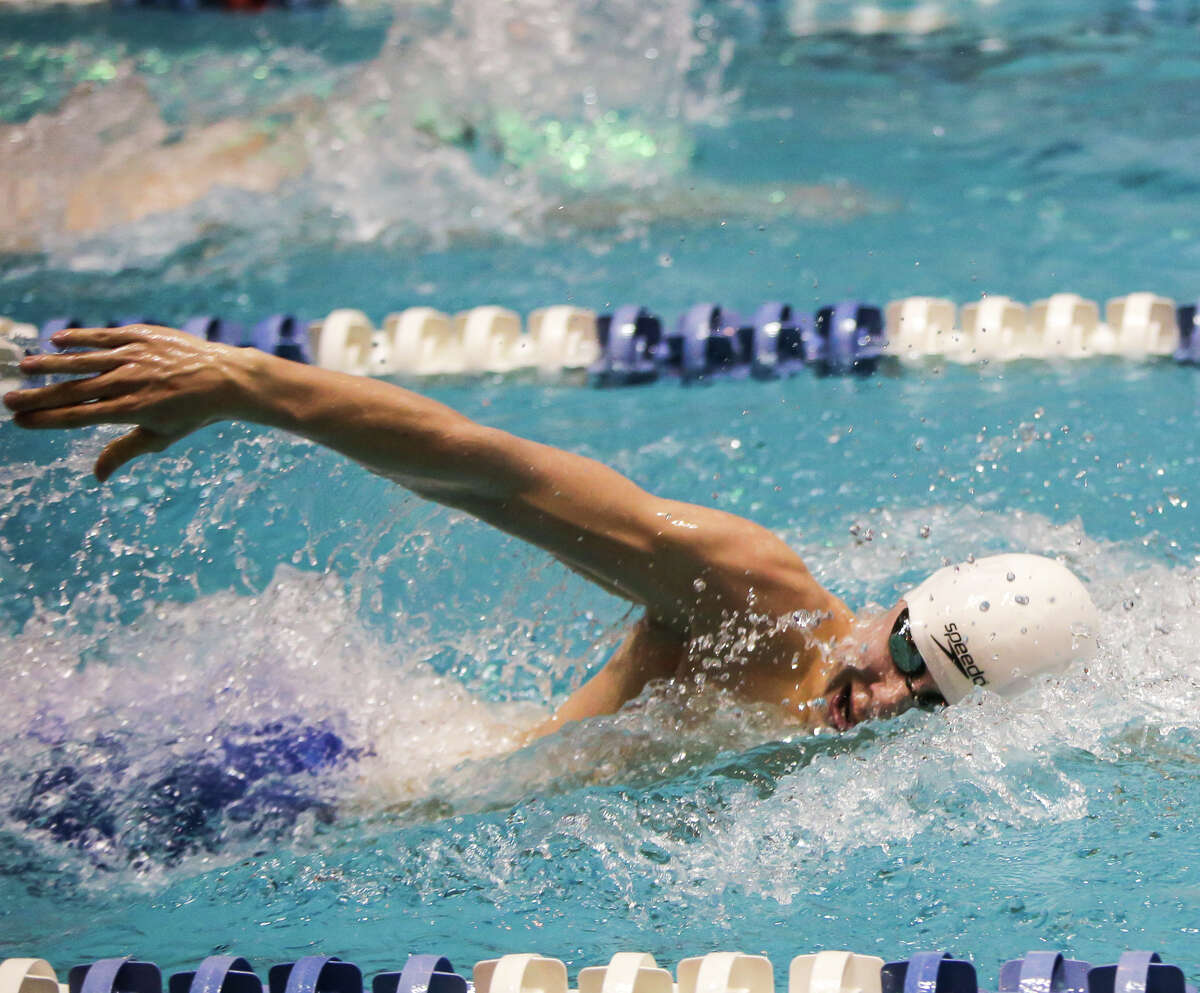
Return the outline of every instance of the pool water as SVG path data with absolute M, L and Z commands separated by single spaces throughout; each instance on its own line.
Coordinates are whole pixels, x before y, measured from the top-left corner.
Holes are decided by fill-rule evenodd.
M 533 949 L 582 967 L 634 947 L 666 961 L 720 947 L 769 954 L 778 970 L 796 953 L 837 946 L 892 957 L 937 947 L 973 957 L 986 985 L 1004 959 L 1044 946 L 1102 963 L 1128 947 L 1154 947 L 1197 979 L 1200 522 L 1195 512 L 1200 379 L 1172 362 L 888 366 L 873 377 L 592 390 L 570 377 L 428 382 L 421 389 L 485 422 L 602 459 L 656 492 L 749 515 L 784 536 L 852 606 L 885 605 L 942 562 L 1009 549 L 1060 555 L 1087 580 L 1105 616 L 1101 657 L 1013 702 L 984 696 L 938 714 L 911 713 L 843 735 L 799 733 L 768 707 L 656 688 L 622 711 L 513 752 L 514 740 L 610 653 L 630 610 L 535 551 L 298 440 L 240 425 L 215 426 L 99 487 L 86 474 L 108 430 L 42 436 L 1 424 L 0 717 L 11 736 L 0 758 L 0 954 L 43 954 L 59 967 L 129 950 L 172 971 L 226 948 L 265 964 L 319 949 L 377 971 L 414 951 L 442 949 L 457 963 Z M 628 74 L 656 91 L 636 115 L 630 94 L 598 78 L 593 99 L 631 139 L 616 142 L 564 93 L 556 56 L 508 91 L 501 58 L 482 4 L 190 21 L 100 11 L 5 10 L 5 118 L 13 128 L 49 112 L 79 78 L 140 74 L 165 120 L 181 130 L 270 108 L 305 91 L 344 111 L 364 106 L 363 86 L 401 79 L 406 51 L 459 70 L 438 80 L 441 114 L 379 150 L 341 187 L 320 156 L 276 198 L 216 190 L 166 217 L 151 216 L 76 242 L 57 231 L 5 262 L 0 313 L 36 321 L 61 312 L 254 315 L 358 305 L 376 317 L 414 302 L 440 305 L 647 302 L 668 314 L 701 297 L 744 308 L 772 296 L 806 307 L 850 294 L 877 301 L 923 291 L 967 301 L 988 290 L 1028 300 L 1063 288 L 1099 298 L 1144 288 L 1188 300 L 1196 291 L 1195 12 L 1185 5 L 944 5 L 948 25 L 932 34 L 850 32 L 845 4 L 669 4 L 562 7 L 577 49 L 597 60 L 649 36 L 674 61 Z M 576 169 L 546 134 L 552 118 L 606 146 Z M 427 172 L 404 173 L 393 157 L 442 133 Z M 650 134 L 645 182 L 613 148 L 637 147 Z M 486 209 L 460 216 L 452 203 L 473 189 Z M 532 2 L 520 9 L 538 33 L 551 9 Z

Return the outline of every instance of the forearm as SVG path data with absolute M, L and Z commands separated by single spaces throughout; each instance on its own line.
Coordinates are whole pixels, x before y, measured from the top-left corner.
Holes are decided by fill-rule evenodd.
M 654 498 L 614 470 L 591 459 L 525 439 L 477 423 L 439 402 L 390 384 L 316 369 L 263 355 L 229 355 L 236 384 L 230 415 L 290 431 L 337 451 L 424 496 L 458 507 L 497 527 L 558 555 L 565 563 L 616 594 L 643 604 L 649 601 L 638 580 L 653 579 L 657 543 L 641 524 Z
M 279 359 L 246 348 L 232 356 L 230 376 L 234 383 L 228 415 L 289 431 L 346 455 L 369 469 L 419 491 L 445 489 L 480 496 L 497 483 L 472 456 L 484 428 L 445 405 L 411 391 L 376 380 L 337 373 Z
M 433 400 L 395 386 L 288 362 L 251 350 L 210 343 L 170 328 L 136 326 L 113 329 L 73 329 L 57 333 L 52 341 L 61 348 L 79 351 L 25 357 L 20 365 L 25 374 L 78 377 L 4 395 L 21 427 L 41 429 L 124 423 L 134 428 L 109 442 L 96 459 L 95 474 L 101 480 L 140 455 L 160 451 L 204 425 L 222 419 L 244 419 L 288 430 L 339 452 L 425 496 L 460 508 L 495 526 L 543 548 L 610 591 L 647 606 L 655 620 L 685 634 L 698 618 L 709 626 L 729 612 L 744 609 L 753 590 L 756 608 L 769 613 L 824 608 L 830 600 L 791 550 L 766 530 L 727 513 L 654 497 L 616 471 L 593 460 L 479 424 Z
M 477 423 L 439 402 L 390 384 L 321 370 L 247 351 L 228 355 L 234 386 L 226 415 L 281 428 L 333 449 L 425 497 L 457 507 L 498 528 L 551 552 L 572 568 L 617 596 L 659 608 L 659 613 L 678 615 L 678 603 L 664 604 L 664 593 L 675 585 L 668 575 L 656 576 L 657 540 L 640 525 L 653 498 L 614 470 L 591 459 L 525 439 Z
M 429 398 L 382 382 L 332 373 L 258 354 L 238 361 L 243 370 L 240 404 L 252 420 L 291 431 L 333 449 L 429 498 L 457 507 L 498 528 L 546 550 L 573 569 L 617 596 L 648 607 L 655 619 L 679 633 L 689 630 L 698 613 L 710 617 L 744 608 L 746 591 L 753 587 L 763 608 L 769 609 L 782 586 L 782 609 L 808 608 L 807 596 L 794 600 L 796 586 L 812 582 L 799 559 L 769 532 L 721 512 L 655 497 L 613 469 L 591 459 L 482 425 Z

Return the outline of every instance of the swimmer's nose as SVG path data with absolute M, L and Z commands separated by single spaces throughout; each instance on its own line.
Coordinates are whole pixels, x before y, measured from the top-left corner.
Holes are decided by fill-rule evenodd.
M 870 693 L 872 698 L 870 704 L 870 709 L 874 716 L 881 718 L 887 718 L 895 716 L 910 708 L 914 702 L 911 695 L 902 681 L 887 681 L 872 684 Z
M 832 677 L 827 684 L 823 695 L 828 698 L 832 698 L 845 687 L 850 684 L 861 682 L 863 675 L 863 671 L 850 663 L 843 663 Z

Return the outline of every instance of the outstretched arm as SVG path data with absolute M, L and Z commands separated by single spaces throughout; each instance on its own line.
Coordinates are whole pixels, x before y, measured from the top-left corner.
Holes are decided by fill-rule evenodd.
M 844 627 L 848 613 L 844 605 L 815 582 L 798 556 L 771 532 L 731 514 L 655 497 L 612 469 L 592 460 L 481 425 L 435 401 L 387 383 L 289 362 L 249 349 L 233 349 L 166 328 L 138 327 L 63 331 L 53 339 L 59 347 L 88 347 L 93 351 L 29 357 L 21 365 L 27 374 L 84 374 L 88 377 L 10 393 L 4 398 L 22 428 L 66 428 L 108 423 L 136 425 L 102 451 L 94 470 L 102 481 L 131 458 L 161 449 L 197 428 L 219 420 L 242 419 L 285 429 L 333 449 L 425 497 L 462 509 L 544 549 L 611 592 L 645 606 L 653 622 L 684 636 L 713 628 L 724 616 L 744 609 L 752 589 L 757 612 L 781 614 L 797 610 L 829 610 L 833 627 Z

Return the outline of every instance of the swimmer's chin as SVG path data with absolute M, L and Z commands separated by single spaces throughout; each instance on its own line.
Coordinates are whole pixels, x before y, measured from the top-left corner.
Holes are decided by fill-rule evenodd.
M 833 697 L 822 696 L 798 704 L 794 702 L 785 700 L 778 705 L 778 710 L 781 720 L 781 726 L 792 730 L 816 734 L 838 734 L 852 729 L 858 725 L 859 721 L 847 718 L 840 711 L 836 693 Z

